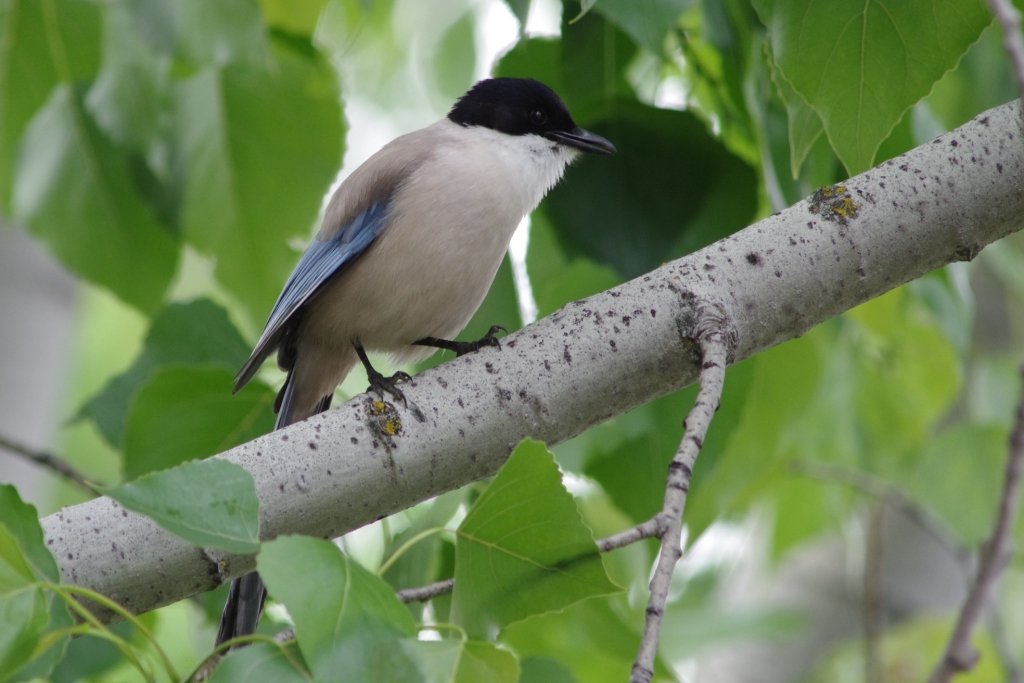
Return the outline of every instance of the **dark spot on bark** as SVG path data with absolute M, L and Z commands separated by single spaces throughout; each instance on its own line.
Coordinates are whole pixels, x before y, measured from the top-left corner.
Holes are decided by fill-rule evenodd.
M 622 317 L 622 321 L 628 328 L 629 326 L 631 321 L 631 317 L 627 315 Z
M 751 265 L 757 266 L 762 264 L 762 260 L 759 254 L 755 252 L 750 252 L 745 257 L 747 262 Z
M 442 386 L 442 388 L 447 389 L 448 385 L 448 384 L 443 378 L 439 377 L 436 380 L 438 384 Z
M 547 371 L 551 371 L 551 366 L 549 361 L 547 360 L 545 360 L 543 364 L 544 364 L 544 366 Z
M 358 444 L 358 440 L 356 437 L 352 437 L 351 436 L 350 441 L 353 445 L 357 445 Z
M 281 440 L 287 442 L 289 439 L 288 435 L 282 435 Z
M 279 486 L 279 490 L 280 492 L 284 492 L 285 488 L 284 484 L 280 484 Z
M 950 144 L 951 144 L 952 147 L 956 147 L 958 146 L 958 142 L 956 140 L 952 140 Z
M 652 317 L 656 317 L 656 310 L 651 308 L 650 313 Z
M 568 345 L 564 346 L 563 358 L 567 363 L 571 364 L 572 358 Z
M 308 445 L 311 451 L 312 450 L 317 450 L 316 444 L 315 443 L 311 441 Z
M 1001 163 L 996 164 L 997 170 L 1001 175 L 1003 168 Z
M 617 348 L 616 343 L 614 340 L 609 340 L 610 345 L 613 351 L 617 352 Z
M 486 362 L 485 365 L 486 371 L 490 374 L 497 374 L 497 370 L 495 370 L 492 363 L 490 362 Z

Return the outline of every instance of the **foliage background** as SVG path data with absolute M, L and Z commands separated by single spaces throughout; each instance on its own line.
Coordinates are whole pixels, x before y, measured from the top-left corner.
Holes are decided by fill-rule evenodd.
M 47 444 L 98 483 L 113 485 L 223 450 L 270 430 L 278 370 L 269 367 L 237 397 L 228 390 L 285 278 L 314 230 L 325 193 L 385 141 L 443 116 L 453 99 L 486 74 L 536 77 L 557 89 L 580 124 L 610 138 L 621 151 L 611 159 L 579 163 L 533 215 L 464 338 L 476 338 L 495 322 L 510 329 L 712 242 L 833 182 L 901 153 L 1017 95 L 999 35 L 981 1 L 836 2 L 817 15 L 799 0 L 598 0 L 586 15 L 572 1 L 413 0 L 5 0 L 0 3 L 0 203 L 5 225 L 23 227 L 80 281 L 55 427 Z M 975 262 L 947 266 L 729 370 L 723 402 L 699 459 L 685 517 L 690 542 L 662 636 L 660 680 L 732 680 L 756 670 L 780 680 L 858 680 L 864 676 L 863 620 L 879 619 L 886 626 L 874 642 L 887 680 L 921 680 L 942 645 L 970 557 L 991 526 L 1024 347 L 1024 242 L 1017 236 L 988 247 Z M 692 387 L 611 421 L 553 450 L 583 518 L 598 538 L 643 520 L 660 508 L 665 470 L 681 436 L 681 420 L 694 397 Z M 500 652 L 516 653 L 523 681 L 626 681 L 642 621 L 647 573 L 656 546 L 642 544 L 606 556 L 605 569 L 624 590 L 502 628 Z M 399 545 L 430 526 L 457 526 L 484 488 L 475 484 L 339 540 L 348 561 L 375 572 Z M 1024 664 L 1024 567 L 1016 554 L 980 644 L 986 655 L 970 681 L 1003 680 Z M 143 616 L 175 663 L 187 670 L 209 651 L 223 590 Z M 77 639 L 50 680 L 124 681 L 138 675 L 115 649 L 99 640 Z M 383 574 L 396 589 L 451 576 L 456 536 L 442 533 L 419 543 Z M 86 498 L 80 490 L 59 480 L 17 483 L 41 515 Z M 446 622 L 451 600 L 439 599 L 412 619 Z M 356 371 L 339 390 L 341 400 L 363 391 L 366 378 Z M 262 629 L 282 629 L 286 614 L 273 608 Z M 870 580 L 878 571 L 889 581 L 873 595 Z M 922 532 L 941 548 L 919 549 Z M 141 643 L 130 624 L 117 633 Z

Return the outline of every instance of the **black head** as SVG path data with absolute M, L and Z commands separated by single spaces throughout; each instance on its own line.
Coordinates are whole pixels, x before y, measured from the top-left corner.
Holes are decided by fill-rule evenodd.
M 449 120 L 463 126 L 481 126 L 514 136 L 531 134 L 538 135 L 583 151 L 600 154 L 609 154 L 615 151 L 614 146 L 605 139 L 583 130 L 577 126 L 565 105 L 555 92 L 545 85 L 533 79 L 495 78 L 478 82 L 455 103 L 448 115 Z

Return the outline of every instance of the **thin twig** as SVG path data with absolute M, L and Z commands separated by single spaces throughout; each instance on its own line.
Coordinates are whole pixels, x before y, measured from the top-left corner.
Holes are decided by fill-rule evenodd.
M 396 592 L 396 595 L 400 601 L 407 604 L 411 602 L 424 602 L 435 597 L 449 593 L 453 590 L 454 584 L 454 578 L 448 579 L 420 587 L 403 589 Z
M 1011 552 L 1011 533 L 1019 504 L 1021 475 L 1024 468 L 1024 391 L 1018 406 L 1016 423 L 1011 434 L 1003 488 L 992 538 L 983 547 L 979 569 L 946 648 L 930 678 L 928 683 L 945 683 L 958 673 L 972 669 L 980 656 L 971 643 L 971 635 L 991 600 L 1000 577 L 1008 562 Z M 1024 378 L 1024 365 L 1020 375 Z
M 626 530 L 605 538 L 595 541 L 600 552 L 608 552 L 648 538 L 660 536 L 661 530 L 660 513 L 650 519 Z M 423 602 L 451 592 L 454 587 L 454 579 L 450 578 L 424 586 L 402 589 L 395 592 L 398 599 L 404 603 Z
M 677 453 L 669 467 L 664 505 L 661 515 L 661 551 L 650 586 L 650 594 L 643 633 L 637 657 L 631 672 L 630 683 L 650 683 L 654 674 L 653 668 L 660 634 L 660 630 L 672 575 L 676 564 L 682 554 L 681 541 L 682 514 L 685 504 L 693 468 L 714 413 L 719 408 L 728 356 L 727 339 L 720 321 L 703 320 L 707 328 L 698 332 L 697 339 L 702 355 L 702 366 L 700 374 L 700 389 L 693 407 L 684 422 L 684 434 Z
M 96 493 L 87 478 L 62 459 L 46 452 L 33 449 L 11 440 L 0 434 L 0 447 L 14 455 L 18 456 L 42 466 L 72 481 L 91 492 Z
M 1004 41 L 1004 47 L 1013 62 L 1020 92 L 1024 97 L 1024 40 L 1021 33 L 1021 13 L 1013 6 L 1009 0 L 987 0 L 1002 30 Z

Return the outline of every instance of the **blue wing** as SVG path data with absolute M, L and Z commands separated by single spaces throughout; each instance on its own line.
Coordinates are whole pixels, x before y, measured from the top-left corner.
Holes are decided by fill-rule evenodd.
M 267 356 L 276 349 L 287 329 L 289 321 L 318 290 L 335 275 L 343 271 L 363 253 L 388 224 L 387 208 L 389 203 L 385 201 L 371 205 L 365 209 L 327 241 L 314 239 L 302 256 L 285 285 L 270 315 L 262 335 L 249 359 L 241 369 L 235 379 L 235 392 L 251 379 Z

